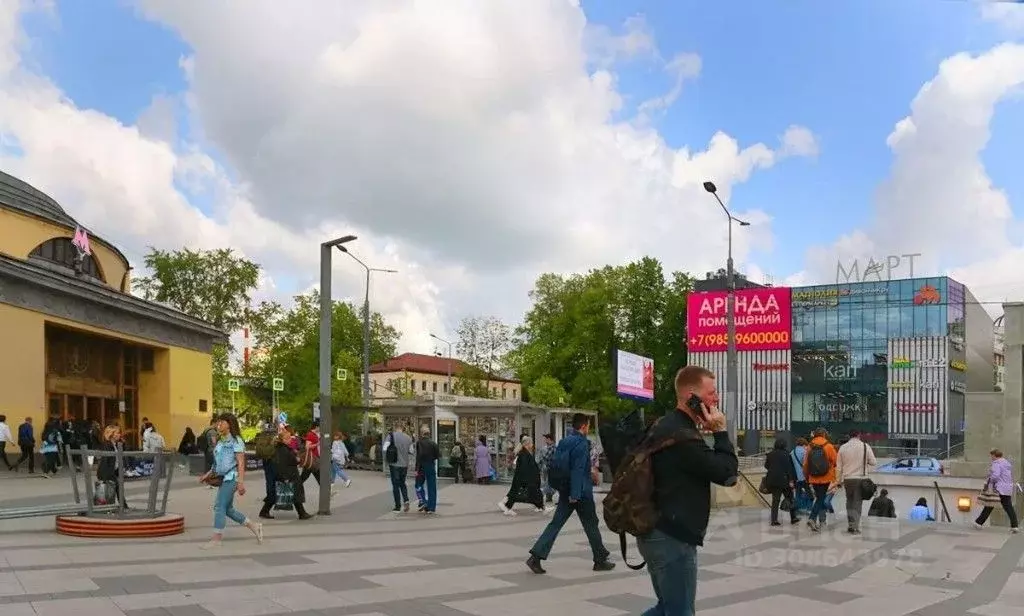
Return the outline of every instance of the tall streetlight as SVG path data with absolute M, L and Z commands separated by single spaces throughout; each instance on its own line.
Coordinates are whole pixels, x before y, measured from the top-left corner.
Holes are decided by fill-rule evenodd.
M 448 358 L 447 367 L 447 394 L 453 394 L 452 385 L 452 343 L 432 333 L 429 335 L 436 340 L 447 345 L 448 349 L 447 360 Z
M 363 311 L 363 376 L 362 380 L 364 413 L 363 414 L 362 431 L 364 435 L 368 432 L 369 412 L 371 397 L 369 367 L 370 343 L 370 318 L 369 295 L 371 276 L 372 272 L 391 273 L 397 273 L 397 270 L 370 267 L 344 247 L 340 245 L 339 249 L 347 254 L 356 262 L 364 268 L 366 275 L 365 293 Z
M 738 367 L 735 320 L 735 283 L 734 266 L 732 252 L 732 223 L 736 222 L 741 226 L 749 226 L 750 223 L 734 217 L 718 195 L 716 186 L 712 181 L 707 181 L 703 183 L 704 189 L 714 197 L 721 207 L 728 220 L 728 235 L 727 280 L 728 293 L 727 298 L 727 364 L 726 387 L 726 410 L 727 428 L 730 441 L 736 446 L 737 442 L 738 386 Z
M 356 240 L 356 236 L 349 235 L 320 244 L 320 325 L 319 348 L 319 367 L 320 441 L 321 452 L 320 461 L 320 472 L 319 515 L 330 515 L 332 465 L 329 450 L 331 441 L 332 403 L 331 355 L 332 343 L 332 249 L 337 248 L 344 250 L 343 244 Z

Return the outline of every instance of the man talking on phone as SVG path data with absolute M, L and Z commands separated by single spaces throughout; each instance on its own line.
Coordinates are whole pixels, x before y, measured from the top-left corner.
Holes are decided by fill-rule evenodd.
M 670 438 L 676 434 L 701 430 L 713 432 L 714 446 L 710 448 L 702 438 L 681 439 L 671 446 L 655 453 L 652 458 L 654 492 L 659 518 L 654 531 L 648 535 L 637 538 L 638 547 L 647 564 L 658 604 L 645 613 L 666 616 L 691 616 L 695 614 L 697 575 L 697 547 L 702 546 L 710 515 L 710 492 L 712 483 L 725 486 L 735 485 L 738 474 L 738 460 L 728 436 L 725 416 L 718 408 L 719 400 L 714 373 L 700 366 L 688 366 L 679 370 L 675 378 L 676 409 L 666 414 L 652 430 L 657 438 Z

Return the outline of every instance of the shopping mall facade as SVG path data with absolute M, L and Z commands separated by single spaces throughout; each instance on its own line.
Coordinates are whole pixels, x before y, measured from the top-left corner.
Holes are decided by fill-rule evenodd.
M 947 277 L 936 277 L 787 288 L 758 288 L 737 290 L 738 402 L 738 429 L 743 432 L 757 431 L 763 439 L 770 439 L 777 431 L 802 435 L 822 425 L 837 437 L 855 428 L 880 444 L 940 451 L 963 441 L 966 391 L 994 391 L 993 320 L 965 286 Z M 726 373 L 725 292 L 692 293 L 688 307 L 688 363 L 707 367 L 723 377 Z

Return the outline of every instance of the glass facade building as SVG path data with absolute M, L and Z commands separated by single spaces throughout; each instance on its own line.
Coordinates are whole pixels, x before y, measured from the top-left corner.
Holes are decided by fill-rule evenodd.
M 900 435 L 889 435 L 891 408 L 889 398 L 892 382 L 889 376 L 890 367 L 900 358 L 889 358 L 890 339 L 944 338 L 950 344 L 948 358 L 951 362 L 962 355 L 965 335 L 965 287 L 947 277 L 796 287 L 792 289 L 792 318 L 791 421 L 794 434 L 804 434 L 822 425 L 836 435 L 856 429 L 869 434 L 872 440 L 901 440 Z M 963 392 L 951 392 L 948 405 L 948 433 L 963 433 Z

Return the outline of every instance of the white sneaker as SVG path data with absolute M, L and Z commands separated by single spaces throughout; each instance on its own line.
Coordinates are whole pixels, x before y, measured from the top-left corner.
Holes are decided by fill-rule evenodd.
M 976 523 L 974 523 L 973 526 L 976 530 L 981 530 L 983 529 L 983 525 Z
M 504 513 L 505 515 L 510 517 L 514 517 L 518 515 L 515 511 L 511 509 L 507 509 Z
M 552 513 L 555 509 L 555 507 L 547 506 L 542 511 L 543 514 L 548 514 Z
M 344 483 L 344 484 L 346 488 L 351 486 L 352 482 L 352 480 L 351 479 L 347 479 Z
M 500 511 L 508 515 L 509 511 L 512 511 L 505 505 L 504 501 L 500 501 L 497 505 Z
M 1020 530 L 1018 527 L 1014 527 L 1010 529 L 1010 532 L 1013 534 L 1017 534 L 1021 531 Z
M 221 541 L 217 540 L 211 540 L 199 546 L 199 550 L 208 550 L 215 549 L 221 547 Z

